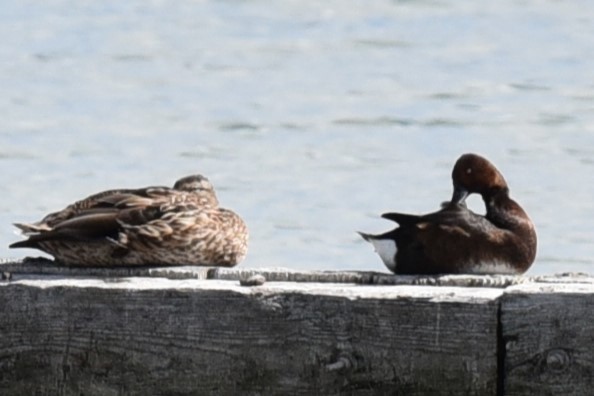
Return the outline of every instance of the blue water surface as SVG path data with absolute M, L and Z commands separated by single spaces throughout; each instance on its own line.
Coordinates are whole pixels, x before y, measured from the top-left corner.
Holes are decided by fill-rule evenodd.
M 243 266 L 306 269 L 352 269 L 386 271 L 381 261 L 355 231 L 381 232 L 394 225 L 378 217 L 383 211 L 430 212 L 451 196 L 450 172 L 455 159 L 464 152 L 477 152 L 490 158 L 505 175 L 514 198 L 521 203 L 537 225 L 540 252 L 530 274 L 576 271 L 593 272 L 594 248 L 594 98 L 594 6 L 588 1 L 397 1 L 146 1 L 142 0 L 89 2 L 53 0 L 9 2 L 0 7 L 0 165 L 3 190 L 0 202 L 0 240 L 5 258 L 39 254 L 32 250 L 9 250 L 6 245 L 19 239 L 10 223 L 32 221 L 83 196 L 106 188 L 171 184 L 179 177 L 196 172 L 206 174 L 216 186 L 221 203 L 243 215 L 251 230 L 251 246 Z M 471 199 L 471 208 L 484 213 L 481 200 Z

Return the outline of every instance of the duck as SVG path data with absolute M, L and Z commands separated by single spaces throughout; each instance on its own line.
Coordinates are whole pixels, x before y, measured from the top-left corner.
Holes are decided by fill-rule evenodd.
M 213 185 L 205 176 L 197 174 L 184 177 L 176 181 L 172 187 L 155 186 L 132 189 L 115 189 L 99 192 L 77 201 L 56 212 L 50 213 L 36 223 L 18 223 L 14 224 L 27 239 L 11 244 L 9 248 L 35 248 L 52 255 L 57 263 L 67 266 L 100 266 L 104 267 L 154 265 L 167 266 L 186 265 L 234 267 L 246 257 L 249 234 L 246 224 L 240 216 L 231 210 L 220 207 Z
M 387 268 L 395 274 L 413 275 L 462 274 L 500 274 L 517 275 L 525 273 L 535 261 L 537 246 L 537 236 L 534 224 L 521 206 L 511 198 L 508 184 L 499 170 L 487 159 L 477 154 L 469 153 L 459 157 L 452 170 L 453 193 L 451 200 L 443 204 L 441 209 L 432 213 L 421 215 L 398 213 L 385 213 L 380 217 L 396 222 L 399 227 L 382 234 L 376 235 L 359 232 L 363 239 L 371 243 Z M 486 208 L 486 215 L 477 214 L 467 208 L 465 201 L 468 196 L 475 193 L 481 196 Z

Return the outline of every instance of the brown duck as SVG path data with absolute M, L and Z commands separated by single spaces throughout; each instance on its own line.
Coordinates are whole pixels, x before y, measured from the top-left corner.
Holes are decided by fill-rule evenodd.
M 398 228 L 380 235 L 360 233 L 363 238 L 373 244 L 385 265 L 393 272 L 399 274 L 429 274 L 452 273 L 487 274 L 522 274 L 532 265 L 536 254 L 537 238 L 534 226 L 529 217 L 519 204 L 510 198 L 508 186 L 502 174 L 487 159 L 475 154 L 465 154 L 459 158 L 453 169 L 452 175 L 454 193 L 451 201 L 445 204 L 440 211 L 424 215 L 414 215 L 399 213 L 386 213 L 381 216 L 399 224 Z M 471 192 L 481 194 L 486 207 L 485 216 L 474 213 L 465 207 L 464 201 Z
M 241 262 L 247 253 L 248 231 L 244 221 L 232 211 L 219 207 L 214 188 L 205 176 L 193 175 L 178 180 L 173 187 L 149 187 L 137 189 L 117 189 L 100 192 L 72 204 L 60 211 L 49 214 L 40 221 L 32 224 L 15 223 L 28 239 L 12 244 L 10 248 L 35 248 L 51 254 L 61 264 L 69 266 L 123 266 L 146 265 L 178 265 L 233 266 Z

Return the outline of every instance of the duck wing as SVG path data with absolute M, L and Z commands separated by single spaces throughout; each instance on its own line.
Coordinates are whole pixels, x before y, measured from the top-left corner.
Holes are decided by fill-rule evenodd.
M 143 206 L 120 209 L 116 207 L 110 208 L 90 208 L 59 222 L 52 228 L 48 230 L 43 230 L 30 234 L 27 240 L 22 241 L 11 244 L 9 247 L 13 248 L 28 247 L 37 248 L 41 242 L 50 241 L 84 241 L 103 240 L 107 239 L 112 240 L 117 240 L 119 234 L 123 228 L 123 224 L 138 226 L 149 223 L 159 218 L 164 214 L 161 209 L 161 205 L 151 205 L 147 206 Z
M 196 236 L 198 230 L 207 231 L 212 223 L 208 210 L 192 204 L 163 204 L 161 205 L 153 205 L 141 208 L 133 208 L 125 212 L 118 219 L 118 223 L 122 226 L 122 231 L 126 239 L 143 240 L 155 242 L 156 241 L 162 241 L 176 234 L 181 235 L 187 234 Z
M 91 195 L 68 206 L 62 210 L 48 214 L 41 220 L 32 224 L 22 223 L 15 223 L 14 226 L 21 230 L 24 235 L 32 235 L 37 233 L 49 231 L 62 222 L 79 216 L 86 215 L 108 213 L 118 213 L 120 210 L 128 208 L 149 206 L 157 201 L 165 201 L 174 191 L 167 187 L 149 187 L 140 189 L 121 189 L 107 190 Z
M 53 229 L 45 230 L 29 235 L 28 239 L 11 244 L 9 248 L 39 248 L 40 243 L 48 241 L 86 241 L 95 240 L 100 238 L 113 237 L 117 236 L 118 229 L 119 225 L 117 221 L 117 212 L 112 212 L 102 213 L 100 212 L 81 215 L 66 220 L 56 225 Z
M 498 228 L 483 216 L 477 214 L 463 206 L 452 204 L 437 212 L 418 217 L 416 222 L 403 224 L 399 227 L 397 242 L 399 248 L 398 267 L 398 273 L 423 273 L 427 274 L 446 273 L 460 273 L 467 272 L 470 267 L 486 260 L 494 259 L 497 252 L 497 243 L 505 238 L 504 231 Z

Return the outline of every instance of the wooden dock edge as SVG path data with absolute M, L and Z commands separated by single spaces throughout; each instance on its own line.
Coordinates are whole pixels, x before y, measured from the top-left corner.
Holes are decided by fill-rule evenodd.
M 286 395 L 290 394 L 523 395 L 545 394 L 586 395 L 594 388 L 594 278 L 583 274 L 535 277 L 469 276 L 405 277 L 371 272 L 297 271 L 283 269 L 182 267 L 174 268 L 63 268 L 43 259 L 0 262 L 0 387 L 2 395 L 41 394 L 127 395 L 132 394 L 207 394 Z M 239 281 L 258 275 L 265 278 L 263 286 L 241 286 Z

